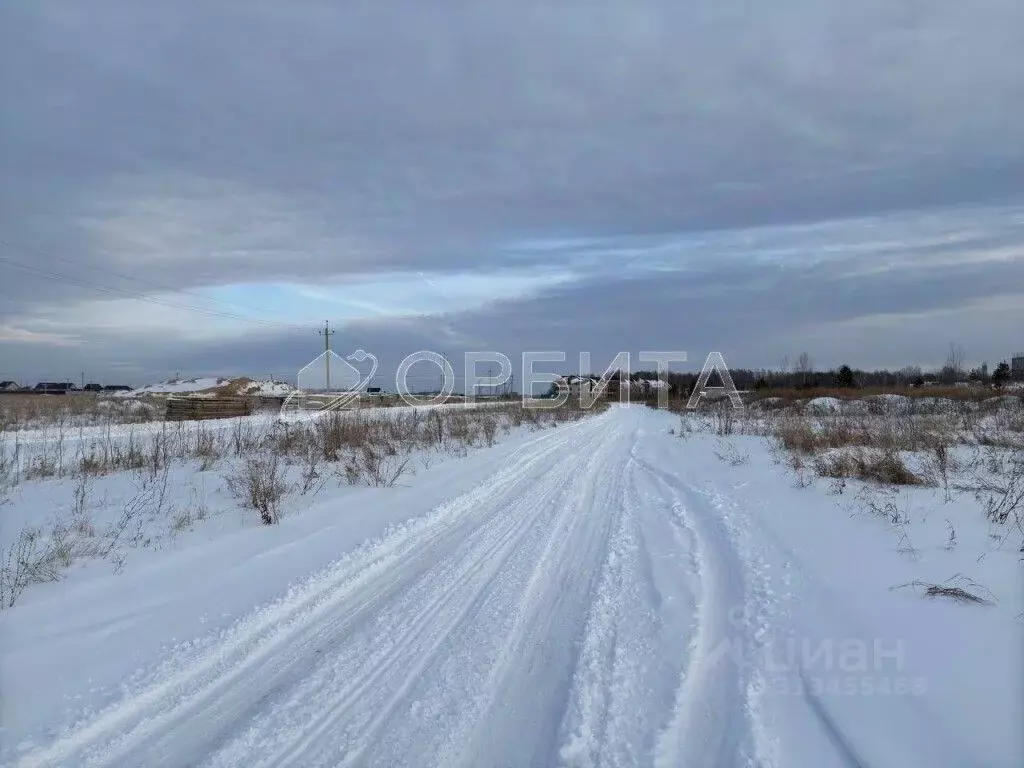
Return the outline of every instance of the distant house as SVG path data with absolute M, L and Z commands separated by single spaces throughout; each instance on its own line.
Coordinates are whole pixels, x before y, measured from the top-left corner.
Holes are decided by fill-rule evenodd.
M 92 392 L 99 392 L 103 390 L 103 386 L 99 384 L 95 383 L 90 383 L 83 386 L 83 391 Z
M 1011 363 L 1011 379 L 1014 381 L 1024 381 L 1024 355 L 1017 355 L 1012 358 Z
M 556 383 L 562 387 L 567 388 L 571 398 L 577 399 L 584 395 L 590 395 L 595 392 L 600 380 L 598 378 L 590 376 L 584 377 L 574 375 L 571 375 L 560 378 Z
M 620 390 L 628 390 L 633 398 L 647 397 L 661 390 L 672 390 L 668 382 L 656 379 L 651 380 L 641 379 L 632 380 L 618 377 L 617 375 L 610 378 L 606 383 L 605 397 L 614 400 L 620 398 Z M 578 398 L 581 394 L 586 395 L 596 394 L 601 383 L 601 378 L 596 376 L 567 376 L 561 378 L 558 383 L 569 390 L 571 397 Z
M 102 387 L 102 391 L 109 392 L 113 392 L 130 391 L 133 389 L 129 386 L 125 385 L 107 385 Z
M 45 394 L 64 394 L 76 390 L 75 384 L 68 382 L 39 382 L 33 389 L 34 392 Z
M 667 382 L 657 379 L 650 380 L 644 379 L 637 379 L 635 380 L 626 380 L 621 383 L 621 388 L 628 389 L 633 396 L 644 397 L 648 396 L 661 390 L 670 390 L 670 386 Z
M 583 395 L 592 395 L 595 391 L 599 381 L 589 377 L 570 377 L 569 385 L 571 396 L 578 398 Z
M 20 389 L 17 383 L 13 381 L 8 380 L 6 381 L 0 381 L 0 392 L 5 392 L 16 391 Z

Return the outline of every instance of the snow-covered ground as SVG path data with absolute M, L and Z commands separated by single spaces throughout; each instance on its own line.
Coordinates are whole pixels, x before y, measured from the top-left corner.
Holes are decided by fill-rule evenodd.
M 16 433 L 0 434 L 0 448 L 6 443 L 12 451 L 15 445 L 27 450 L 32 446 L 48 446 L 54 450 L 59 445 L 76 447 L 68 452 L 69 459 L 79 450 L 78 445 L 96 445 L 100 445 L 112 440 L 119 441 L 150 438 L 159 434 L 202 431 L 263 430 L 281 419 L 279 409 L 270 408 L 248 416 L 200 421 L 166 422 L 161 419 L 135 423 L 122 424 L 108 420 L 102 423 L 93 423 L 86 426 L 48 425 L 32 429 L 23 429 Z M 370 400 L 356 408 L 336 412 L 355 419 L 398 419 L 414 413 L 424 414 L 435 410 L 446 411 L 453 410 L 506 407 L 507 403 L 500 401 L 459 402 L 425 406 L 376 406 Z M 313 420 L 317 415 L 311 411 L 306 417 Z
M 214 516 L 173 545 L 135 559 L 120 574 L 91 566 L 58 584 L 36 586 L 0 618 L 0 763 L 16 765 L 187 766 L 379 765 L 554 766 L 1019 766 L 1023 755 L 1024 595 L 1017 542 L 994 531 L 971 496 L 946 501 L 940 488 L 912 487 L 884 497 L 906 515 L 898 528 L 864 510 L 875 490 L 854 480 L 841 495 L 826 481 L 794 483 L 762 439 L 679 433 L 679 417 L 642 407 L 614 407 L 602 415 L 539 432 L 515 431 L 498 444 L 431 466 L 391 488 L 332 488 L 272 527 L 225 525 Z M 926 598 L 912 585 L 947 581 L 983 589 L 989 606 Z
M 288 383 L 275 381 L 253 381 L 248 384 L 242 393 L 243 394 L 263 396 L 285 396 L 294 391 L 294 387 Z
M 151 384 L 131 390 L 117 393 L 117 397 L 136 397 L 153 394 L 191 394 L 226 388 L 231 388 L 233 394 L 272 396 L 285 396 L 294 390 L 293 386 L 284 382 L 241 379 L 231 379 L 220 377 L 199 377 L 187 379 L 175 379 Z
M 200 377 L 188 379 L 173 379 L 163 382 L 159 382 L 147 385 L 132 390 L 116 393 L 120 397 L 135 397 L 146 394 L 176 394 L 197 392 L 217 387 L 227 383 L 229 379 L 213 377 Z

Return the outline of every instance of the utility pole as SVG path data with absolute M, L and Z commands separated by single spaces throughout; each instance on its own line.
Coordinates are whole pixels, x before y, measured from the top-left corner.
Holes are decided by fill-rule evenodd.
M 330 391 L 330 337 L 334 335 L 336 332 L 330 329 L 329 322 L 325 320 L 325 326 L 323 330 L 318 332 L 318 334 L 323 336 L 325 341 L 325 354 L 326 376 L 326 389 Z

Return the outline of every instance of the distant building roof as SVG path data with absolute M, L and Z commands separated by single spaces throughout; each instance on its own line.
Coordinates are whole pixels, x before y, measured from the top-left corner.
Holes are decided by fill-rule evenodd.
M 1024 355 L 1017 355 L 1012 358 L 1011 363 L 1011 374 L 1013 379 L 1018 380 L 1024 380 Z

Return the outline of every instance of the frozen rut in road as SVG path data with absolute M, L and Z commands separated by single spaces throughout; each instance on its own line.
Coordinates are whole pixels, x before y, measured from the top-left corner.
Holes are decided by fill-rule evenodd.
M 180 645 L 125 688 L 118 701 L 77 721 L 48 742 L 23 750 L 18 765 L 171 766 L 778 766 L 781 735 L 771 731 L 780 722 L 820 730 L 818 713 L 800 703 L 793 719 L 766 719 L 755 666 L 721 650 L 756 647 L 777 604 L 766 566 L 726 503 L 676 467 L 678 439 L 667 437 L 667 417 L 639 408 L 614 408 L 606 413 L 544 433 L 481 473 L 476 487 L 389 529 L 223 629 Z M 854 766 L 853 749 L 833 747 L 820 733 L 794 764 Z

